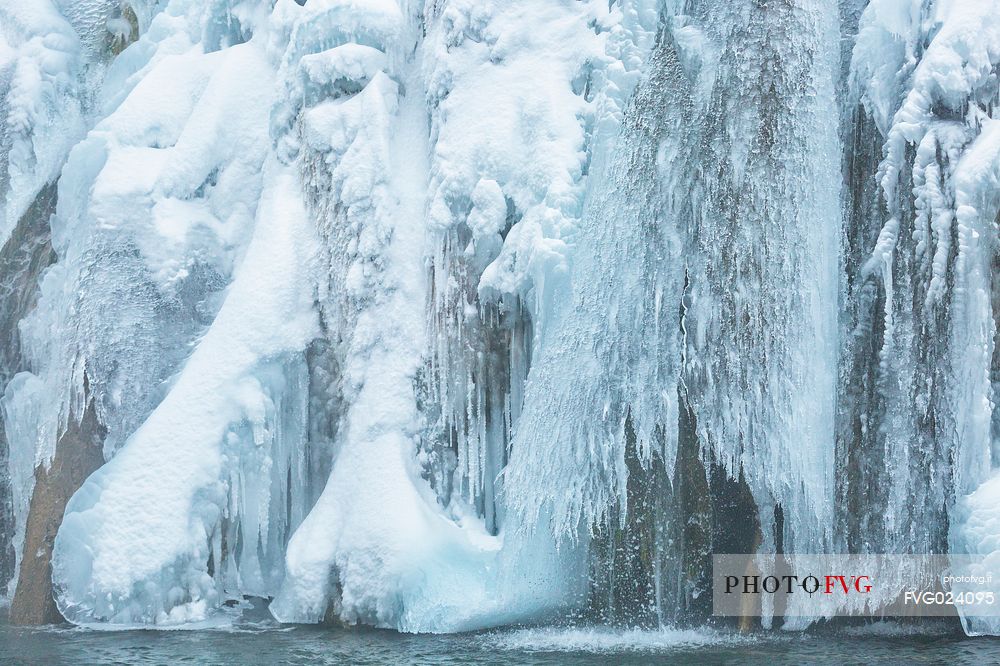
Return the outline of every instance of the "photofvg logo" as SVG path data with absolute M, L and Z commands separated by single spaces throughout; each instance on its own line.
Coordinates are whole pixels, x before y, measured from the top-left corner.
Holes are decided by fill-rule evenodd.
M 713 555 L 713 613 L 718 616 L 780 616 L 823 617 L 846 616 L 929 616 L 1000 616 L 1000 571 L 995 572 L 980 558 L 967 556 L 927 555 L 805 555 Z
M 790 594 L 801 591 L 811 595 L 818 593 L 822 590 L 822 594 L 850 594 L 855 592 L 861 594 L 868 594 L 872 591 L 871 578 L 867 575 L 826 574 L 821 578 L 811 574 L 801 577 L 789 574 L 773 575 L 752 574 L 743 576 L 729 575 L 725 577 L 725 592 L 730 595 L 735 589 L 744 594 L 757 594 L 761 592 L 775 594 L 780 591 Z

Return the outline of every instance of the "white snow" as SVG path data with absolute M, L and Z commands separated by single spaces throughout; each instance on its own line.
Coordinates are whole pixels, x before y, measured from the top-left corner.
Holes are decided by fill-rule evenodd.
M 12 1 L 0 2 L 0 198 L 0 243 L 5 243 L 14 227 L 41 188 L 58 174 L 69 150 L 80 138 L 85 129 L 81 97 L 85 94 L 79 79 L 83 56 L 79 37 L 49 0 L 27 3 Z
M 314 309 L 314 258 L 318 241 L 305 213 L 297 171 L 268 155 L 268 116 L 276 87 L 263 38 L 206 54 L 198 48 L 150 59 L 146 75 L 73 152 L 63 174 L 53 236 L 61 264 L 45 277 L 40 304 L 29 325 L 38 370 L 63 413 L 48 410 L 42 420 L 79 418 L 85 372 L 98 400 L 98 413 L 111 430 L 104 450 L 115 457 L 74 496 L 55 547 L 54 578 L 63 614 L 79 622 L 170 623 L 194 621 L 214 610 L 225 593 L 273 594 L 282 576 L 285 539 L 308 507 L 286 505 L 302 494 L 305 420 L 303 350 L 319 330 Z M 135 291 L 100 302 L 91 282 L 131 283 Z M 103 262 L 100 248 L 124 241 L 126 262 Z M 157 385 L 176 371 L 176 377 L 157 394 Z M 21 400 L 16 392 L 7 399 L 15 407 Z
M 56 543 L 53 567 L 62 612 L 76 621 L 102 620 L 122 624 L 200 619 L 208 603 L 217 601 L 212 579 L 205 573 L 209 544 L 221 513 L 225 512 L 225 470 L 242 462 L 225 454 L 222 443 L 238 433 L 231 429 L 245 420 L 255 427 L 268 427 L 265 411 L 281 386 L 267 385 L 254 374 L 273 359 L 300 351 L 316 332 L 316 319 L 312 309 L 309 268 L 316 243 L 300 201 L 296 176 L 287 168 L 268 162 L 269 184 L 263 193 L 253 237 L 220 312 L 163 401 L 110 462 L 87 481 L 69 505 Z M 259 443 L 243 440 L 235 453 L 245 455 Z M 243 474 L 256 472 L 251 465 Z

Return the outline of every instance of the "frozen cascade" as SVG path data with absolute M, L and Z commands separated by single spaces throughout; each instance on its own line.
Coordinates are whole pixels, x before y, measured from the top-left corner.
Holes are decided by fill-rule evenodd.
M 43 281 L 41 301 L 29 324 L 49 331 L 45 316 L 71 316 L 76 327 L 61 327 L 69 338 L 61 347 L 41 333 L 34 338 L 51 346 L 37 355 L 53 390 L 79 382 L 102 388 L 98 412 L 110 431 L 104 449 L 113 461 L 87 482 L 70 503 L 54 549 L 53 577 L 61 612 L 76 621 L 148 622 L 196 619 L 228 593 L 273 594 L 283 574 L 283 554 L 288 535 L 309 507 L 289 500 L 305 495 L 307 381 L 303 351 L 315 333 L 310 258 L 316 246 L 305 223 L 298 178 L 266 153 L 273 72 L 262 36 L 221 51 L 203 31 L 200 16 L 182 2 L 169 5 L 135 46 L 144 76 L 72 153 L 60 184 L 60 207 L 54 220 L 54 241 L 61 260 Z M 9 411 L 32 410 L 31 399 L 46 399 L 45 391 L 9 396 Z M 158 527 L 129 515 L 134 506 L 160 507 Z M 240 302 L 257 301 L 257 321 L 239 318 Z M 244 17 L 244 28 L 224 41 L 251 37 L 250 17 Z M 188 95 L 162 97 L 182 80 Z M 127 286 L 135 292 L 118 294 L 107 286 Z M 68 298 L 83 303 L 44 307 Z M 150 464 L 150 455 L 164 456 L 162 464 Z M 102 248 L 101 243 L 117 243 L 120 249 Z M 137 161 L 156 168 L 135 168 Z M 282 280 L 266 278 L 273 270 Z
M 645 626 L 702 621 L 709 611 L 710 554 L 718 552 L 952 552 L 984 555 L 987 570 L 1000 572 L 997 466 L 996 236 L 1000 213 L 1000 131 L 997 124 L 1000 6 L 995 0 L 611 0 L 248 0 L 0 2 L 0 383 L 0 585 L 9 584 L 13 619 L 135 626 L 213 622 L 248 596 L 271 598 L 270 612 L 281 621 L 361 623 L 413 632 L 459 631 L 576 613 L 598 622 Z M 969 633 L 1000 633 L 988 618 L 962 618 Z
M 280 619 L 315 621 L 325 616 L 415 631 L 448 631 L 532 618 L 566 605 L 577 592 L 583 577 L 573 575 L 571 548 L 557 554 L 545 533 L 523 541 L 499 531 L 497 494 L 491 487 L 506 454 L 508 421 L 518 408 L 518 373 L 526 373 L 530 326 L 521 319 L 514 295 L 501 296 L 501 303 L 477 303 L 476 281 L 496 255 L 511 216 L 527 227 L 560 212 L 531 189 L 530 176 L 554 181 L 549 199 L 572 183 L 573 172 L 549 155 L 531 175 L 518 172 L 521 157 L 488 133 L 482 143 L 462 146 L 448 123 L 430 127 L 433 149 L 427 134 L 427 104 L 457 105 L 447 119 L 466 132 L 479 111 L 465 95 L 516 83 L 515 73 L 493 67 L 479 50 L 504 47 L 486 28 L 491 16 L 481 3 L 455 3 L 440 9 L 446 26 L 417 49 L 436 47 L 438 37 L 456 47 L 454 69 L 430 71 L 431 88 L 423 95 L 422 72 L 401 52 L 386 48 L 374 71 L 336 98 L 302 112 L 305 149 L 312 194 L 330 253 L 330 305 L 321 305 L 326 330 L 341 353 L 343 411 L 332 474 L 324 494 L 289 546 L 288 581 L 271 609 Z M 549 119 L 561 106 L 533 108 L 534 122 L 548 121 L 556 138 L 523 148 L 581 160 L 565 130 L 567 122 L 579 133 L 573 113 Z M 399 14 L 373 15 L 357 30 L 366 35 L 390 32 L 384 23 L 397 20 L 401 33 L 415 39 L 414 19 L 403 6 Z M 495 109 L 512 141 L 518 141 L 521 97 L 514 95 L 511 109 Z M 500 30 L 522 29 L 507 14 L 524 12 L 528 3 L 517 3 L 493 17 Z M 500 342 L 480 350 L 464 348 L 467 338 L 491 329 Z M 512 68 L 537 64 L 529 50 L 510 52 L 506 64 Z M 469 169 L 477 160 L 458 161 L 457 150 L 492 157 L 478 172 Z M 439 198 L 432 201 L 427 227 L 424 194 L 433 172 Z M 566 97 L 575 98 L 567 79 L 578 73 L 554 62 Z M 435 245 L 430 277 L 420 251 Z M 530 568 L 514 577 L 511 562 L 534 561 Z M 438 345 L 426 352 L 425 326 Z M 367 122 L 373 117 L 384 118 L 376 132 Z
M 538 10 L 529 2 L 503 3 L 451 2 L 439 9 L 440 20 L 427 37 L 426 71 L 432 138 L 429 226 L 433 237 L 430 335 L 433 342 L 424 398 L 431 428 L 425 466 L 444 504 L 454 495 L 474 504 L 493 534 L 501 527 L 503 503 L 499 501 L 513 424 L 520 418 L 524 386 L 536 341 L 535 322 L 545 320 L 582 212 L 587 174 L 602 169 L 603 155 L 616 138 L 624 103 L 639 77 L 639 68 L 652 42 L 657 18 L 655 2 L 618 3 L 610 13 L 593 4 L 558 4 Z M 550 90 L 548 100 L 537 97 L 538 89 Z M 525 18 L 538 14 L 530 26 Z
M 669 523 L 687 519 L 669 501 L 635 504 L 628 493 L 628 476 L 661 465 L 661 473 L 643 479 L 669 494 L 678 452 L 679 409 L 688 410 L 705 464 L 717 461 L 733 476 L 744 478 L 760 511 L 764 547 L 822 551 L 831 541 L 828 512 L 832 506 L 833 410 L 839 249 L 836 132 L 837 110 L 832 97 L 837 53 L 831 51 L 837 16 L 820 4 L 805 6 L 704 3 L 688 15 L 671 17 L 626 121 L 619 150 L 588 209 L 567 292 L 553 298 L 561 304 L 542 339 L 506 477 L 508 492 L 522 512 L 551 505 L 558 529 L 572 536 L 612 517 L 627 530 L 627 511 L 647 511 L 660 528 L 653 547 L 669 560 Z M 656 588 L 648 592 L 658 606 L 679 603 Z M 801 40 L 785 43 L 768 37 L 775 29 Z M 774 534 L 775 512 L 784 514 L 783 533 Z
M 690 63 L 704 92 L 693 86 L 687 120 L 697 124 L 677 146 L 669 139 L 661 159 L 671 194 L 668 216 L 676 215 L 685 236 L 684 355 L 683 394 L 690 407 L 699 441 L 733 475 L 744 475 L 759 509 L 764 551 L 825 552 L 832 542 L 829 523 L 833 492 L 833 408 L 836 380 L 836 335 L 839 255 L 839 161 L 834 83 L 837 69 L 836 12 L 826 2 L 778 3 L 709 6 L 676 32 L 719 44 L 706 55 L 715 71 L 704 72 L 705 63 Z
M 34 10 L 9 2 L 0 6 L 0 25 L 9 26 L 0 33 L 0 198 L 0 243 L 4 263 L 2 317 L 4 352 L 0 367 L 0 380 L 5 385 L 22 366 L 17 323 L 30 308 L 40 263 L 48 263 L 48 218 L 54 202 L 54 188 L 43 189 L 53 179 L 81 124 L 79 103 L 73 104 L 74 82 L 71 72 L 79 61 L 80 45 L 76 34 L 52 7 L 40 3 Z M 18 465 L 18 451 L 11 459 L 5 425 L 0 418 L 0 594 L 0 598 L 8 597 L 7 584 L 14 579 L 19 529 L 23 537 L 23 518 L 30 490 L 31 470 L 21 476 L 12 472 Z
M 625 468 L 626 429 L 633 428 L 642 457 L 648 461 L 656 454 L 672 469 L 677 427 L 678 304 L 682 285 L 677 233 L 657 225 L 663 207 L 655 174 L 657 144 L 662 137 L 664 124 L 657 109 L 645 114 L 628 115 L 619 149 L 610 160 L 608 186 L 601 185 L 583 219 L 570 276 L 556 287 L 554 312 L 539 341 L 540 351 L 527 386 L 524 412 L 517 426 L 513 456 L 504 476 L 510 502 L 531 526 L 545 510 L 551 512 L 557 534 L 567 538 L 586 537 L 590 525 L 605 520 L 616 501 L 624 499 L 627 472 Z M 664 93 L 661 72 L 667 68 L 662 43 L 652 61 L 654 72 L 636 94 L 635 108 L 655 108 L 650 99 Z M 603 277 L 596 284 L 572 279 L 576 274 Z
M 30 335 L 25 341 L 17 326 L 38 299 L 38 276 L 52 258 L 49 221 L 56 205 L 56 182 L 71 147 L 80 140 L 93 119 L 94 91 L 106 73 L 108 58 L 136 38 L 156 9 L 156 4 L 87 0 L 68 7 L 61 3 L 0 3 L 0 195 L 3 201 L 0 216 L 0 239 L 3 273 L 2 331 L 5 344 L 0 374 L 6 382 L 15 372 L 30 369 Z M 0 479 L 0 585 L 14 594 L 13 576 L 22 565 L 27 565 L 21 598 L 32 597 L 35 603 L 13 605 L 12 617 L 33 621 L 56 615 L 48 588 L 49 569 L 48 544 L 31 542 L 34 537 L 55 532 L 66 499 L 85 475 L 101 463 L 96 455 L 91 463 L 77 459 L 74 465 L 50 469 L 51 447 L 35 450 L 33 433 L 25 441 L 6 441 L 34 431 L 32 424 L 11 423 L 7 414 L 0 421 L 0 459 L 5 459 Z M 42 511 L 29 510 L 29 498 L 37 498 Z M 22 561 L 10 556 L 21 551 L 32 553 Z M 44 481 L 35 494 L 36 470 Z M 81 20 L 86 15 L 96 20 Z
M 997 65 L 1000 60 L 1000 7 L 994 2 L 902 3 L 872 2 L 862 16 L 851 68 L 851 103 L 860 100 L 854 135 L 859 171 L 873 177 L 878 190 L 859 180 L 851 189 L 849 228 L 873 230 L 868 252 L 854 252 L 847 277 L 851 281 L 847 347 L 839 450 L 849 474 L 841 497 L 849 549 L 872 552 L 948 552 L 986 556 L 984 567 L 995 563 L 995 484 L 991 470 L 997 463 L 994 417 L 996 306 L 995 265 L 1000 147 L 994 119 L 998 101 Z M 995 620 L 963 617 L 969 633 L 997 633 Z M 884 142 L 880 155 L 871 155 L 872 142 Z
M 966 329 L 954 318 L 965 306 L 962 286 L 949 284 L 949 266 L 958 269 L 953 239 L 956 205 L 952 168 L 960 164 L 961 152 L 968 139 L 964 123 L 946 110 L 958 101 L 945 99 L 949 92 L 933 90 L 942 52 L 953 49 L 947 28 L 926 45 L 921 31 L 935 24 L 932 11 L 912 16 L 874 2 L 863 18 L 855 50 L 854 79 L 869 117 L 859 121 L 870 135 L 875 127 L 885 138 L 884 157 L 875 176 L 880 188 L 876 215 L 886 214 L 873 252 L 855 269 L 852 301 L 862 304 L 855 314 L 850 353 L 868 377 L 850 377 L 850 383 L 863 388 L 847 399 L 846 437 L 856 439 L 854 455 L 864 450 L 873 463 L 859 470 L 856 489 L 884 510 L 870 512 L 875 522 L 855 527 L 855 534 L 865 533 L 867 543 L 850 543 L 850 547 L 876 551 L 944 552 L 947 547 L 945 511 L 954 501 L 963 467 L 974 479 L 983 473 L 962 461 L 970 452 L 970 431 L 962 432 L 961 420 L 975 415 L 974 403 L 955 395 L 953 387 L 972 388 L 953 355 L 966 356 L 968 348 L 987 344 L 966 338 L 975 328 Z M 887 87 L 886 74 L 892 64 L 910 75 L 912 88 L 898 106 L 899 91 Z M 936 110 L 932 95 L 941 95 L 943 106 Z M 979 366 L 984 374 L 989 366 L 988 359 Z M 879 70 L 870 64 L 884 58 Z M 983 401 L 989 397 L 980 386 Z

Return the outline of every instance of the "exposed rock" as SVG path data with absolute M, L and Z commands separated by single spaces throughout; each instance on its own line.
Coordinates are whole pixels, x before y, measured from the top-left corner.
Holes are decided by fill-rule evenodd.
M 41 273 L 54 259 L 50 238 L 49 219 L 56 209 L 57 189 L 55 181 L 42 188 L 32 204 L 22 216 L 7 242 L 0 250 L 0 348 L 0 385 L 5 385 L 16 372 L 24 369 L 18 323 L 34 306 L 38 295 L 38 283 Z M 0 596 L 14 574 L 15 558 L 13 540 L 15 529 L 11 491 L 7 475 L 9 452 L 3 421 L 0 417 Z
M 27 625 L 47 624 L 63 621 L 52 596 L 51 559 L 53 543 L 68 501 L 90 474 L 103 464 L 103 442 L 105 430 L 98 421 L 92 400 L 88 400 L 83 419 L 71 421 L 66 431 L 59 439 L 53 459 L 48 467 L 40 466 L 35 470 L 35 483 L 27 520 L 24 546 L 17 587 L 11 606 L 9 619 L 12 624 Z

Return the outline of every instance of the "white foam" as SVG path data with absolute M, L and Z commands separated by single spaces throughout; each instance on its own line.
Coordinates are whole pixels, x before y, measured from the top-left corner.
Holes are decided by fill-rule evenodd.
M 489 634 L 486 640 L 495 648 L 513 651 L 616 653 L 631 652 L 655 652 L 725 645 L 745 645 L 757 641 L 752 637 L 706 629 L 681 629 L 666 627 L 654 630 L 628 629 L 615 629 L 603 627 L 575 627 L 571 628 L 541 627 Z

